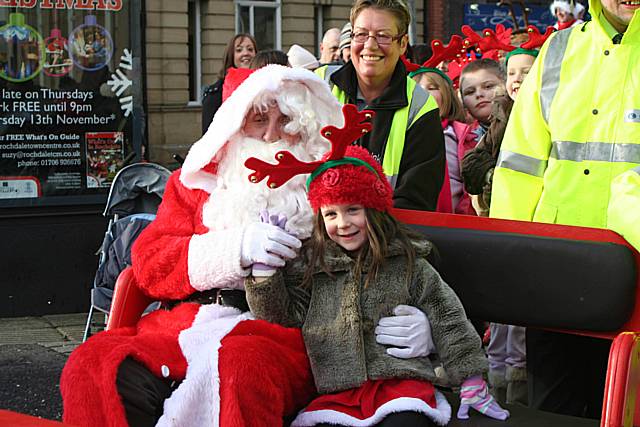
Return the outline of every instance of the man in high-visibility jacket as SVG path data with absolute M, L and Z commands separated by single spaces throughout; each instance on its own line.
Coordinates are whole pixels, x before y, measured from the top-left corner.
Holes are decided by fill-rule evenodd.
M 491 217 L 606 228 L 610 226 L 637 245 L 640 240 L 638 232 L 640 181 L 633 171 L 640 163 L 640 16 L 638 3 L 618 0 L 590 0 L 590 10 L 593 20 L 555 34 L 546 42 L 519 93 L 506 131 L 494 177 L 490 213 Z M 577 415 L 599 417 L 609 341 L 529 330 L 527 340 L 530 404 L 537 408 Z M 599 360 L 597 369 L 585 363 Z M 627 213 L 620 209 L 628 205 Z

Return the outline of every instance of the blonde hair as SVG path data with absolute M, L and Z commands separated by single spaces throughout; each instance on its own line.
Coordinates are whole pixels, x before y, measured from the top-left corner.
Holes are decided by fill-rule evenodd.
M 396 19 L 396 23 L 400 34 L 407 34 L 411 18 L 409 9 L 404 0 L 356 0 L 350 11 L 350 21 L 352 26 L 354 26 L 356 18 L 364 10 L 370 8 L 390 12 Z
M 441 96 L 441 105 L 439 105 L 440 118 L 452 121 L 465 121 L 464 108 L 451 83 L 438 74 L 433 72 L 425 72 L 414 77 L 419 77 L 418 83 L 419 81 L 424 78 L 431 84 L 435 86 L 439 89 Z

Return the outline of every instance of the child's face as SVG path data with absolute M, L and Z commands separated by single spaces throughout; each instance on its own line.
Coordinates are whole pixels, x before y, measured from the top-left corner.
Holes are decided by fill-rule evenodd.
M 464 74 L 461 78 L 461 86 L 462 100 L 465 107 L 474 118 L 479 121 L 485 123 L 489 121 L 492 107 L 491 102 L 495 96 L 496 90 L 500 85 L 504 88 L 504 82 L 492 72 L 484 69 L 474 71 Z
M 417 81 L 420 86 L 432 96 L 433 96 L 439 108 L 442 109 L 442 96 L 440 91 L 440 87 L 429 77 L 428 73 L 423 73 L 415 77 L 418 77 Z
M 367 240 L 366 226 L 367 222 L 364 206 L 357 204 L 341 204 L 339 205 L 328 205 L 324 206 L 320 209 L 327 233 L 330 239 L 346 250 L 351 252 L 359 250 Z
M 535 60 L 533 56 L 525 54 L 519 54 L 510 57 L 507 66 L 507 75 L 506 86 L 507 92 L 510 98 L 515 101 L 515 99 L 524 79 L 530 70 Z

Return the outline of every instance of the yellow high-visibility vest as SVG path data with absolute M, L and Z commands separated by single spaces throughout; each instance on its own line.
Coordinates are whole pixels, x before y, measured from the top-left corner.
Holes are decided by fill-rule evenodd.
M 606 228 L 612 181 L 617 177 L 640 165 L 640 56 L 640 13 L 636 13 L 620 44 L 614 44 L 601 25 L 602 6 L 599 1 L 591 1 L 593 21 L 556 33 L 546 42 L 519 92 L 506 130 L 494 175 L 490 213 L 491 217 Z M 626 192 L 640 192 L 640 187 Z

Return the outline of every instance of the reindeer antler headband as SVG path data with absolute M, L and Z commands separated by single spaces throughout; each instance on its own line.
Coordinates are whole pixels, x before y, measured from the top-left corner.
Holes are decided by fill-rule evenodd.
M 288 151 L 281 151 L 275 154 L 276 165 L 253 157 L 245 160 L 245 166 L 255 172 L 249 175 L 249 180 L 253 183 L 258 183 L 268 176 L 267 185 L 273 189 L 281 186 L 296 175 L 310 173 L 307 183 L 308 188 L 312 180 L 327 169 L 344 164 L 352 164 L 358 166 L 364 166 L 378 174 L 370 165 L 363 160 L 351 157 L 345 157 L 345 151 L 349 145 L 371 130 L 372 126 L 370 121 L 375 113 L 369 110 L 359 112 L 353 104 L 345 104 L 342 108 L 345 124 L 341 129 L 332 125 L 323 127 L 320 134 L 331 142 L 331 149 L 321 160 L 310 162 L 301 161 Z
M 528 40 L 520 45 L 520 48 L 525 49 L 536 49 L 540 48 L 549 37 L 555 32 L 555 28 L 551 26 L 547 27 L 544 34 L 541 33 L 537 27 L 533 25 L 528 25 L 527 30 Z
M 513 50 L 506 55 L 505 60 L 507 63 L 512 56 L 522 54 L 529 55 L 534 57 L 538 57 L 539 49 L 555 30 L 552 26 L 548 26 L 544 34 L 539 31 L 537 27 L 533 25 L 528 25 L 527 30 L 528 40 L 520 45 L 521 46 Z
M 427 68 L 431 68 L 435 67 L 443 61 L 452 60 L 460 57 L 465 50 L 462 37 L 456 34 L 452 35 L 448 44 L 446 46 L 440 39 L 435 39 L 431 42 L 432 52 L 432 56 L 423 63 L 421 67 Z
M 435 67 L 443 61 L 448 61 L 459 60 L 465 52 L 462 37 L 458 35 L 453 35 L 446 46 L 440 39 L 435 39 L 431 42 L 432 54 L 422 65 L 411 63 L 406 58 L 402 57 L 404 63 L 410 77 L 427 72 L 432 72 L 438 74 L 451 83 L 454 81 L 445 73 Z

